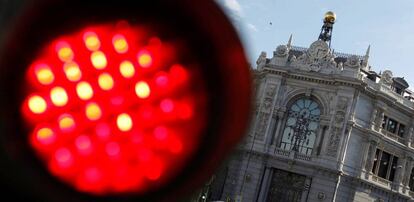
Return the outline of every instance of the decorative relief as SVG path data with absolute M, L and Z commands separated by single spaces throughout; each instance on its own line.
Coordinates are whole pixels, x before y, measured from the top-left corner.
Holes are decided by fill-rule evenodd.
M 329 139 L 326 151 L 327 156 L 334 157 L 336 157 L 338 152 L 340 142 L 343 129 L 345 122 L 346 111 L 348 107 L 348 98 L 342 96 L 338 98 L 337 106 L 336 108 L 337 110 L 334 116 L 333 125 L 332 123 L 331 135 Z
M 318 72 L 329 73 L 336 73 L 338 70 L 336 62 L 334 60 L 334 56 L 331 52 L 326 42 L 318 40 L 311 44 L 309 48 L 306 53 L 301 55 L 300 57 L 295 60 L 290 60 L 292 61 L 291 65 L 300 69 L 304 71 Z
M 270 61 L 270 64 L 278 65 L 283 66 L 285 66 L 288 60 L 289 53 L 289 49 L 288 46 L 284 45 L 279 45 L 273 53 L 273 57 Z
M 384 110 L 381 110 L 379 116 L 377 117 L 376 124 L 376 128 L 380 128 L 382 127 L 382 123 L 384 119 L 385 114 Z
M 265 91 L 262 105 L 261 109 L 257 118 L 256 135 L 257 139 L 259 140 L 263 140 L 269 121 L 271 115 L 273 102 L 275 96 L 276 90 L 276 84 L 268 84 Z
M 287 56 L 289 51 L 287 46 L 285 45 L 279 45 L 276 49 L 275 53 L 274 51 L 274 56 L 283 57 Z
M 353 55 L 348 58 L 347 59 L 345 63 L 345 67 L 346 66 L 354 68 L 359 68 L 360 66 L 360 61 L 358 57 L 354 55 Z
M 282 89 L 281 90 L 283 89 L 283 91 L 280 95 L 282 96 L 278 96 L 277 98 L 277 100 L 278 98 L 277 103 L 281 103 L 284 101 L 282 100 L 288 98 L 288 95 L 295 89 L 289 85 L 284 85 Z
M 382 72 L 380 81 L 378 82 L 385 85 L 386 86 L 392 86 L 390 85 L 394 82 L 392 81 L 393 73 L 389 70 L 384 70 L 386 71 Z

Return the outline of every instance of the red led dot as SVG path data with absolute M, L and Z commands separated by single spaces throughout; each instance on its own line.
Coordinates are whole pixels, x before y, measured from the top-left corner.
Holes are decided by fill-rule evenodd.
M 67 132 L 72 131 L 75 127 L 75 122 L 72 116 L 68 114 L 64 114 L 60 116 L 58 122 L 59 120 L 59 126 L 62 131 Z
M 188 104 L 182 104 L 179 109 L 179 113 L 178 113 L 180 118 L 185 119 L 190 119 L 193 115 L 194 111 L 193 113 L 193 108 Z
M 153 160 L 149 163 L 151 166 L 151 168 L 148 168 L 146 174 L 147 179 L 152 180 L 156 180 L 160 178 L 163 172 L 164 168 L 162 161 L 158 159 L 151 159 Z
M 54 132 L 51 128 L 45 127 L 44 128 L 40 128 L 36 133 L 36 138 L 40 143 L 44 145 L 48 145 L 52 143 L 56 140 L 56 137 Z
M 56 151 L 55 156 L 57 162 L 60 167 L 68 167 L 72 165 L 73 159 L 71 152 L 66 148 L 61 148 Z
M 101 178 L 101 173 L 98 168 L 93 167 L 95 168 L 89 168 L 85 170 L 85 179 L 89 182 L 93 183 L 98 182 Z
M 174 104 L 172 100 L 170 99 L 165 99 L 161 101 L 160 106 L 161 110 L 164 112 L 169 113 L 167 112 L 172 112 L 174 108 Z
M 166 87 L 168 84 L 168 77 L 166 73 L 164 72 L 159 73 L 156 77 L 156 80 L 155 81 L 158 86 L 162 87 Z
M 62 62 L 69 62 L 73 60 L 74 56 L 73 50 L 71 48 L 69 44 L 65 41 L 61 41 L 56 44 L 56 51 L 59 58 Z
M 160 126 L 156 128 L 155 127 L 154 134 L 156 138 L 156 139 L 161 140 L 165 140 L 167 137 L 168 132 L 166 128 L 161 126 Z
M 97 123 L 95 130 L 96 128 L 96 133 L 99 138 L 102 139 L 107 139 L 110 135 L 110 128 L 107 124 L 103 123 L 99 123 L 98 125 Z
M 180 153 L 183 149 L 183 146 L 181 141 L 176 138 L 173 138 L 170 143 L 170 147 L 169 147 L 171 152 L 176 154 Z
M 150 67 L 152 64 L 153 63 L 151 54 L 149 52 L 144 50 L 144 51 L 139 52 L 137 58 L 138 56 L 138 63 L 139 63 L 141 67 L 146 68 Z
M 105 148 L 106 152 L 109 156 L 117 156 L 120 152 L 120 146 L 115 142 L 111 142 L 107 144 Z
M 82 136 L 77 137 L 75 141 L 76 148 L 78 149 L 79 153 L 84 154 L 89 154 L 91 151 L 91 141 L 89 137 L 85 135 L 80 135 Z
M 178 64 L 174 64 L 170 69 L 170 73 L 173 78 L 179 83 L 183 83 L 187 81 L 188 79 L 188 73 L 185 69 L 185 68 Z

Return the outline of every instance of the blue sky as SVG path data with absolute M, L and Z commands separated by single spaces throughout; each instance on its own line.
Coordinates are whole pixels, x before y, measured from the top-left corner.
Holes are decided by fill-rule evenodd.
M 371 45 L 370 62 L 372 69 L 376 71 L 391 70 L 395 76 L 404 77 L 410 83 L 410 89 L 414 89 L 414 0 L 398 0 L 392 1 L 384 0 L 268 0 L 216 0 L 224 9 L 238 30 L 246 48 L 246 52 L 253 65 L 261 51 L 266 51 L 269 58 L 278 44 L 286 44 L 290 34 L 293 34 L 293 45 L 307 47 L 318 38 L 324 13 L 332 9 L 337 15 L 337 20 L 334 27 L 331 47 L 337 52 L 343 52 L 353 54 L 364 55 L 368 45 Z

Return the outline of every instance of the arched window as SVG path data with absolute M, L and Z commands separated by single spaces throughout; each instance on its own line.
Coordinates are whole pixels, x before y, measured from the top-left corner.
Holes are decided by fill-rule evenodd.
M 289 108 L 288 115 L 284 129 L 280 147 L 283 149 L 296 151 L 307 155 L 311 155 L 316 138 L 316 132 L 319 126 L 320 117 L 321 111 L 318 103 L 308 98 L 302 98 L 295 101 Z

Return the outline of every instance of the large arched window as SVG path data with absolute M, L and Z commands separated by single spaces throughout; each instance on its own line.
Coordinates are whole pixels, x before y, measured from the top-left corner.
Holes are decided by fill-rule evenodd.
M 305 154 L 310 155 L 313 149 L 314 144 L 316 139 L 316 132 L 319 126 L 320 117 L 321 111 L 318 103 L 308 98 L 302 98 L 297 100 L 291 105 L 289 109 L 285 126 L 283 132 L 281 143 L 281 148 L 287 150 L 291 150 Z

